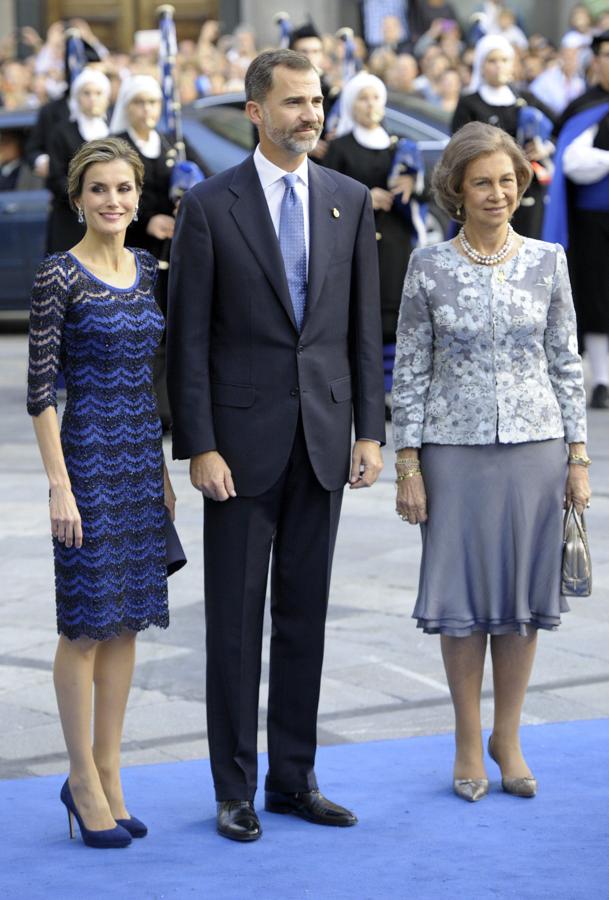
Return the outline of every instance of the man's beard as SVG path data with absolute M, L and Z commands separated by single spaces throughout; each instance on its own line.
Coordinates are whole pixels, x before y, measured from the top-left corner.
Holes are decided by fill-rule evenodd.
M 297 131 L 290 131 L 274 127 L 266 110 L 263 114 L 264 129 L 267 135 L 272 142 L 283 149 L 298 154 L 311 152 L 315 147 L 319 139 L 322 128 L 318 121 L 311 124 L 311 128 L 316 131 L 315 135 L 309 138 L 299 137 Z

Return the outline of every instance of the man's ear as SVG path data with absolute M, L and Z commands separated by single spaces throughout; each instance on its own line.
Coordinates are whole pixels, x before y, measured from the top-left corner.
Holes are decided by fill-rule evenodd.
M 251 100 L 246 102 L 245 111 L 248 117 L 253 124 L 257 126 L 261 125 L 263 121 L 261 106 L 256 102 Z

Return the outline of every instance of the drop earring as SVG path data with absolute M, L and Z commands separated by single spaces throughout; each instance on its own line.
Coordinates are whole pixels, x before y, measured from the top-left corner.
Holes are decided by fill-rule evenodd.
M 459 218 L 461 217 L 462 207 L 459 205 L 456 210 L 456 214 Z
M 138 214 L 138 207 L 136 206 L 132 220 L 133 222 L 137 222 L 139 217 Z
M 78 223 L 80 224 L 84 224 L 84 216 L 83 211 L 81 207 L 78 207 Z

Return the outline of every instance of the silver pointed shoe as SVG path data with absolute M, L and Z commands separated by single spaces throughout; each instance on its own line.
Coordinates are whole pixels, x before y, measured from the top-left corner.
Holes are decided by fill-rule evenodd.
M 536 796 L 537 790 L 537 781 L 535 777 L 529 776 L 530 777 L 512 778 L 502 778 L 502 787 L 505 792 L 523 798 L 532 798 Z
M 453 789 L 455 794 L 466 801 L 475 802 L 484 797 L 489 792 L 489 780 L 485 778 L 479 779 L 453 779 Z
M 502 787 L 503 791 L 512 795 L 524 798 L 532 798 L 536 796 L 537 790 L 537 781 L 535 777 L 531 776 L 512 778 L 507 778 L 502 776 Z M 490 735 L 488 741 L 487 749 L 490 757 L 499 765 L 498 761 L 492 750 L 492 735 Z

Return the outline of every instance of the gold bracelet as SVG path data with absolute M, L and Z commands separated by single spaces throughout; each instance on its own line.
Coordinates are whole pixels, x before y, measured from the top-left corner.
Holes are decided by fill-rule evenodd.
M 412 470 L 402 474 L 402 473 L 398 474 L 396 478 L 396 484 L 405 480 L 422 474 L 420 469 L 418 470 Z
M 408 469 L 417 468 L 421 466 L 419 460 L 396 460 L 395 464 L 396 468 L 404 468 Z
M 579 454 L 572 454 L 574 455 L 569 455 L 568 460 L 569 464 L 579 465 L 588 468 L 591 464 L 591 459 L 587 456 Z

